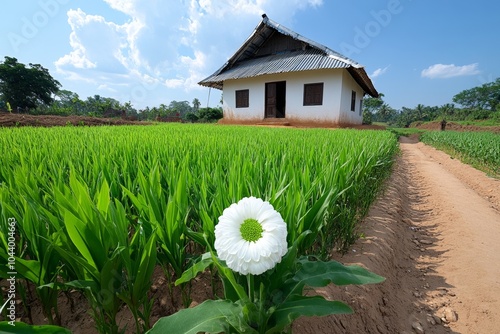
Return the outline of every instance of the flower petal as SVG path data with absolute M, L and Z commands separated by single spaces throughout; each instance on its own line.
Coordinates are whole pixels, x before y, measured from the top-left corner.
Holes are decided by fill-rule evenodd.
M 249 273 L 255 275 L 259 275 L 268 270 L 272 269 L 276 264 L 280 262 L 287 250 L 287 228 L 286 224 L 279 213 L 275 211 L 271 204 L 259 198 L 251 197 L 241 199 L 238 203 L 233 204 L 224 210 L 215 229 L 215 241 L 214 246 L 220 259 L 226 261 L 227 266 L 231 269 L 241 274 L 245 275 Z M 254 242 L 247 241 L 242 238 L 240 230 L 240 226 L 247 219 L 256 219 L 262 226 L 263 230 L 261 238 Z

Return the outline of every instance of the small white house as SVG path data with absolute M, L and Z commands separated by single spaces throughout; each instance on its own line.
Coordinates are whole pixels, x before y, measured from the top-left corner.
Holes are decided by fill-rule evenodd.
M 365 93 L 377 98 L 378 94 L 364 69 L 360 64 L 320 44 L 310 40 L 271 20 L 264 14 L 262 20 L 253 33 L 230 59 L 219 70 L 198 84 L 223 90 L 223 123 L 258 123 L 268 121 L 281 121 L 293 124 L 315 124 L 319 125 L 362 124 L 362 100 Z

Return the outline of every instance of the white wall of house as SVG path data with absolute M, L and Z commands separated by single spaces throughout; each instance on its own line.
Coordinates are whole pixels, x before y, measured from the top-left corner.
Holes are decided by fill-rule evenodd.
M 264 109 L 265 85 L 263 82 L 263 77 L 253 77 L 251 78 L 232 80 L 228 80 L 224 81 L 223 92 L 223 115 L 225 121 L 246 121 L 251 122 L 262 121 L 264 118 Z M 249 90 L 249 108 L 236 108 L 236 101 L 235 92 L 238 90 Z
M 362 124 L 362 112 L 361 110 L 364 91 L 346 70 L 343 71 L 342 80 L 343 83 L 342 88 L 342 95 L 340 111 L 339 123 L 346 124 Z M 356 91 L 356 97 L 355 102 L 354 111 L 351 110 L 351 105 L 352 91 Z
M 356 90 L 357 100 L 355 107 L 359 107 L 359 101 L 363 96 L 363 91 L 346 70 L 342 69 L 327 69 L 325 70 L 317 70 L 267 75 L 245 79 L 231 80 L 225 80 L 223 90 L 223 109 L 225 121 L 244 122 L 254 122 L 264 120 L 265 104 L 265 84 L 271 82 L 286 81 L 286 96 L 285 119 L 291 122 L 296 121 L 318 123 L 344 123 L 361 124 L 358 108 L 355 112 L 350 111 L 351 94 L 352 90 Z M 303 106 L 304 84 L 323 83 L 324 87 L 322 105 L 314 106 Z M 249 108 L 236 108 L 235 91 L 249 89 Z

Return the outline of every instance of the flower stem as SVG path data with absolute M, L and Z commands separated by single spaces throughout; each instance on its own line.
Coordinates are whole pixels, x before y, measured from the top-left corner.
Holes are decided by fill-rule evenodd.
M 265 314 L 264 305 L 265 303 L 264 286 L 261 282 L 259 292 L 259 300 L 258 311 L 259 317 L 258 321 L 259 325 L 259 328 L 266 329 L 267 327 L 267 322 Z
M 254 292 L 254 279 L 252 274 L 247 274 L 247 275 L 248 295 L 251 302 L 254 303 L 255 299 Z

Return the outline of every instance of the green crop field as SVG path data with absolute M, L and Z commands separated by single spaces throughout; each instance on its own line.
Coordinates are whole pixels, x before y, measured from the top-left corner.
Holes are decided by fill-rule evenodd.
M 12 238 L 6 233 L 0 233 L 0 278 L 9 278 L 10 253 L 14 252 L 19 292 L 25 299 L 39 298 L 49 323 L 59 324 L 58 297 L 63 290 L 74 289 L 83 291 L 92 309 L 99 332 L 117 333 L 120 329 L 116 321 L 117 312 L 126 304 L 136 320 L 136 332 L 144 332 L 152 325 L 149 320 L 152 302 L 149 297 L 153 269 L 160 265 L 170 277 L 178 277 L 214 243 L 214 227 L 225 208 L 244 197 L 253 196 L 269 201 L 282 216 L 288 227 L 288 242 L 293 243 L 303 231 L 312 231 L 300 245 L 299 254 L 318 254 L 324 257 L 333 249 L 343 249 L 357 238 L 356 224 L 366 212 L 384 177 L 388 175 L 397 147 L 396 136 L 385 131 L 330 130 L 324 129 L 294 129 L 201 125 L 168 124 L 148 126 L 95 127 L 19 128 L 0 129 L 0 207 L 2 231 L 9 231 L 15 221 Z M 34 288 L 30 294 L 25 293 L 27 281 Z M 189 289 L 184 289 L 183 294 L 187 304 L 189 300 Z M 499 161 L 498 145 L 494 161 Z
M 465 162 L 470 164 L 496 177 L 500 177 L 500 135 L 490 132 L 474 132 L 435 131 L 424 133 L 420 138 L 422 142 L 428 144 L 446 152 L 453 156 L 457 157 Z

